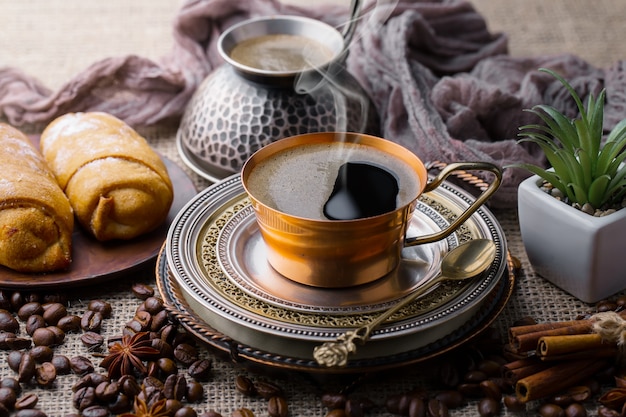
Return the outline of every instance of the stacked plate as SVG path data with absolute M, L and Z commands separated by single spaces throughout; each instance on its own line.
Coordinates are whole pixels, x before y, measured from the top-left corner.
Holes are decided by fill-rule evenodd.
M 386 369 L 420 361 L 440 354 L 472 338 L 493 321 L 510 297 L 514 279 L 508 268 L 506 242 L 499 224 L 486 207 L 481 208 L 453 234 L 440 242 L 404 249 L 400 266 L 390 274 L 370 284 L 342 289 L 329 289 L 310 287 L 292 281 L 275 272 L 265 259 L 265 248 L 251 207 L 238 175 L 233 175 L 202 191 L 180 211 L 171 226 L 157 264 L 157 282 L 164 300 L 186 328 L 208 344 L 242 360 L 273 367 L 319 372 L 347 372 Z M 393 305 L 439 273 L 441 259 L 448 251 L 462 243 L 476 238 L 490 238 L 497 244 L 496 258 L 486 273 L 466 282 L 446 282 L 403 309 L 372 334 L 371 340 L 361 347 L 344 368 L 326 368 L 318 365 L 312 357 L 315 347 L 371 320 L 381 311 Z M 474 200 L 466 191 L 446 182 L 432 192 L 421 196 L 409 228 L 409 235 L 433 233 L 444 228 Z

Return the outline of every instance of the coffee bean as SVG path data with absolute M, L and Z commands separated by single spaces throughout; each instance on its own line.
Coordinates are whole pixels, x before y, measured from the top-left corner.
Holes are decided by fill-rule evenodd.
M 459 391 L 453 390 L 446 390 L 440 392 L 436 394 L 434 398 L 435 398 L 442 402 L 450 409 L 458 408 L 463 404 L 464 400 L 463 396 Z
M 449 417 L 449 411 L 446 405 L 442 402 L 434 398 L 429 400 L 427 404 L 427 408 L 429 416 L 436 417 Z
M 70 373 L 71 371 L 70 361 L 68 357 L 64 355 L 53 355 L 50 361 L 56 369 L 57 375 L 65 375 Z
M 477 370 L 483 372 L 489 377 L 497 377 L 501 375 L 502 365 L 496 361 L 491 359 L 489 360 L 484 360 L 479 362 L 478 365 Z
M 22 293 L 18 291 L 15 291 L 11 293 L 10 298 L 10 310 L 13 311 L 18 311 L 21 306 L 26 303 L 26 302 Z
M 11 337 L 12 333 L 2 333 L 5 337 L 0 343 L 1 348 L 4 349 L 25 350 L 30 348 L 32 344 L 31 340 L 27 338 L 12 336 Z
M 100 312 L 103 318 L 109 318 L 112 312 L 112 308 L 111 304 L 103 300 L 91 300 L 88 305 L 87 309 L 96 312 Z
M 487 397 L 480 400 L 478 404 L 478 411 L 481 417 L 494 417 L 500 414 L 500 408 L 501 410 L 500 402 L 492 398 Z
M 494 381 L 490 380 L 485 380 L 480 382 L 479 386 L 484 396 L 495 399 L 496 401 L 500 401 L 502 397 L 502 392 L 500 388 Z
M 132 402 L 130 398 L 125 394 L 120 392 L 113 401 L 108 404 L 109 411 L 115 415 L 119 415 L 131 410 L 132 406 Z
M 26 383 L 30 381 L 35 375 L 36 371 L 36 364 L 34 360 L 30 354 L 24 353 L 21 357 L 20 363 L 18 369 L 18 381 L 22 383 Z
M 189 366 L 198 359 L 198 353 L 197 349 L 193 346 L 187 343 L 179 343 L 174 349 L 174 357 L 180 362 L 185 365 Z
M 188 381 L 186 388 L 185 396 L 188 402 L 193 403 L 197 403 L 202 401 L 204 397 L 204 389 L 201 383 L 194 381 Z
M 35 346 L 30 350 L 30 354 L 37 363 L 41 363 L 50 361 L 54 355 L 54 351 L 48 346 Z
M 93 405 L 96 405 L 97 399 L 95 393 L 95 388 L 91 386 L 87 386 L 79 389 L 74 393 L 73 398 L 73 404 L 75 408 L 81 411 Z
M 204 381 L 208 380 L 211 374 L 212 366 L 212 362 L 208 359 L 198 359 L 189 366 L 188 370 L 188 374 L 193 378 L 198 381 Z
M 22 351 L 14 350 L 9 352 L 7 356 L 7 363 L 10 369 L 14 371 L 14 372 L 18 372 L 22 356 L 24 354 Z
M 270 417 L 286 417 L 289 415 L 287 402 L 284 397 L 280 396 L 276 396 L 272 397 L 268 400 L 268 413 Z M 359 414 L 353 413 L 347 410 L 351 407 L 351 403 L 349 400 L 346 404 L 346 409 L 349 415 L 356 417 L 359 417 Z
M 565 416 L 563 408 L 555 404 L 549 403 L 545 403 L 540 406 L 538 410 L 538 414 L 542 417 L 561 417 Z
M 346 405 L 344 408 L 345 411 L 347 416 L 354 417 L 362 417 L 366 414 L 365 413 L 361 407 L 361 404 L 357 401 L 354 400 L 350 398 L 346 401 Z M 270 415 L 272 417 L 276 417 L 271 415 Z
M 4 405 L 9 410 L 13 409 L 16 402 L 17 397 L 15 392 L 13 389 L 4 387 L 0 389 L 0 403 Z
M 451 361 L 446 361 L 440 366 L 439 371 L 439 378 L 442 383 L 446 386 L 452 388 L 456 387 L 461 381 L 461 377 L 459 372 L 455 365 Z
M 138 395 L 141 390 L 141 387 L 134 376 L 130 375 L 122 375 L 118 381 L 120 388 L 121 392 L 127 395 L 128 397 L 133 398 Z
M 12 313 L 4 309 L 0 309 L 0 332 L 18 333 L 19 329 L 19 323 Z
M 154 294 L 154 288 L 149 285 L 138 283 L 137 283 L 132 286 L 132 291 L 134 295 L 138 298 L 142 300 L 146 300 L 148 298 L 153 296 Z
M 28 393 L 21 397 L 16 400 L 14 407 L 16 410 L 27 409 L 35 408 L 37 404 L 39 399 L 37 395 L 33 393 Z
M 505 406 L 508 410 L 515 411 L 525 411 L 526 409 L 526 404 L 519 399 L 516 395 L 507 395 L 503 397 L 503 402 Z
M 56 379 L 56 369 L 52 363 L 48 362 L 45 362 L 36 368 L 36 380 L 39 386 L 44 387 L 48 387 L 53 384 Z
M 21 386 L 18 380 L 12 377 L 6 377 L 1 380 L 0 381 L 0 387 L 12 389 L 15 393 L 16 395 L 20 395 L 22 390 Z
M 150 330 L 153 331 L 158 332 L 169 320 L 169 314 L 167 310 L 163 310 L 153 315 L 152 314 L 152 318 L 150 326 Z
M 142 304 L 144 307 L 145 311 L 146 311 L 153 315 L 158 313 L 163 310 L 164 306 L 163 305 L 163 301 L 159 298 L 152 296 L 153 297 L 148 297 Z
M 425 401 L 421 398 L 417 397 L 413 397 L 409 404 L 408 413 L 408 417 L 426 417 L 427 411 Z
M 187 382 L 183 375 L 169 375 L 166 379 L 164 383 L 163 393 L 166 398 L 171 399 L 181 400 L 185 397 Z
M 20 320 L 25 321 L 32 315 L 42 315 L 44 311 L 43 306 L 38 302 L 28 302 L 21 306 L 17 312 L 17 316 Z
M 52 326 L 56 325 L 61 318 L 67 315 L 67 311 L 66 306 L 62 304 L 57 302 L 53 302 L 49 303 L 43 304 L 44 311 L 42 315 L 44 318 L 47 324 Z
M 81 328 L 85 331 L 90 331 L 98 333 L 100 332 L 103 320 L 103 317 L 101 313 L 97 311 L 88 310 L 81 316 Z
M 64 331 L 54 324 L 53 326 L 48 326 L 47 328 L 54 334 L 55 338 L 55 345 L 61 345 L 64 341 L 66 336 Z
M 479 383 L 487 379 L 488 379 L 488 375 L 482 371 L 474 370 L 475 371 L 470 371 L 465 374 L 464 377 L 464 381 L 467 383 Z
M 26 319 L 26 323 L 24 327 L 29 336 L 32 336 L 35 331 L 36 330 L 47 326 L 46 322 L 41 314 L 34 314 Z
M 238 375 L 235 380 L 235 389 L 239 392 L 247 396 L 252 396 L 256 394 L 254 385 L 251 379 L 245 376 Z
M 81 343 L 85 346 L 90 350 L 96 350 L 101 347 L 104 343 L 104 338 L 101 334 L 91 331 L 87 331 L 81 335 Z
M 41 327 L 43 328 L 38 328 L 33 332 L 32 336 L 32 340 L 35 346 L 53 346 L 56 342 L 56 336 L 54 332 L 48 327 Z
M 43 411 L 36 409 L 23 409 L 16 412 L 14 417 L 47 417 L 47 416 Z
M 391 396 L 387 398 L 386 405 L 387 411 L 393 414 L 408 415 L 408 411 L 413 398 L 409 393 L 400 394 Z
M 182 408 L 183 408 L 183 404 L 181 401 L 174 399 L 167 399 L 165 403 L 165 409 L 168 415 L 175 415 L 176 412 Z
M 567 394 L 571 397 L 573 401 L 578 402 L 584 402 L 590 399 L 592 395 L 591 387 L 583 385 L 571 387 L 567 390 Z
M 155 377 L 150 377 L 150 376 L 143 379 L 143 386 L 147 388 L 154 388 L 161 391 L 164 389 L 164 384 L 162 381 Z
M 0 309 L 6 310 L 10 310 L 12 308 L 10 300 L 11 294 L 9 291 L 5 290 L 0 290 Z
M 67 333 L 80 331 L 81 327 L 81 318 L 76 315 L 67 315 L 60 318 L 57 323 L 57 327 Z
M 162 358 L 157 359 L 156 364 L 158 368 L 163 375 L 170 375 L 178 373 L 178 368 L 176 363 L 173 359 L 165 357 L 160 357 Z
M 339 408 L 343 409 L 347 400 L 347 396 L 345 394 L 331 393 L 326 393 L 321 396 L 321 401 L 324 406 L 330 409 L 334 409 Z M 394 411 L 390 410 L 388 405 L 388 411 L 392 412 Z
M 139 324 L 140 331 L 149 331 L 151 326 L 152 316 L 149 312 L 145 311 L 140 311 L 135 314 L 133 321 L 138 322 Z
M 158 332 L 159 334 L 159 338 L 164 341 L 171 345 L 173 348 L 173 343 L 178 333 L 178 329 L 176 325 L 172 324 L 167 324 Z
M 82 417 L 109 417 L 110 415 L 109 410 L 105 407 L 98 405 L 93 405 L 82 410 L 81 413 Z
M 159 388 L 153 385 L 149 386 L 145 386 L 139 394 L 135 397 L 148 404 L 152 404 L 165 398 L 162 387 Z
M 466 398 L 478 398 L 482 396 L 482 391 L 478 383 L 462 383 L 457 386 L 457 390 Z
M 93 372 L 95 368 L 91 360 L 83 356 L 77 355 L 79 356 L 73 356 L 70 360 L 70 367 L 74 373 L 81 376 L 89 373 Z
M 256 381 L 254 385 L 256 393 L 265 399 L 269 399 L 275 397 L 279 397 L 283 396 L 283 390 L 279 386 L 268 381 Z
M 565 417 L 587 417 L 587 412 L 585 408 L 582 404 L 578 403 L 573 403 L 568 406 L 564 411 L 565 411 Z
M 173 348 L 169 343 L 162 339 L 158 338 L 151 338 L 151 346 L 159 351 L 159 356 L 163 357 L 174 358 L 173 350 L 174 352 Z
M 175 412 L 174 417 L 197 417 L 197 413 L 196 412 L 193 408 L 188 406 L 184 406 Z
M 105 381 L 98 384 L 95 388 L 95 394 L 99 401 L 105 403 L 113 402 L 116 398 L 120 389 L 118 382 L 114 381 Z
M 17 337 L 15 333 L 13 332 L 0 331 L 0 349 L 5 350 L 7 350 L 14 349 L 10 346 L 12 345 L 11 340 L 13 340 Z

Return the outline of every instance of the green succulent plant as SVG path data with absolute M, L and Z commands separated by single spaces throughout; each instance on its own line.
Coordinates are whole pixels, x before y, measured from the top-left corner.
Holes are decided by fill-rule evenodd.
M 603 117 L 606 92 L 604 88 L 596 99 L 593 94 L 589 95 L 586 108 L 573 87 L 561 76 L 552 70 L 543 68 L 539 70 L 550 74 L 560 81 L 568 91 L 578 107 L 579 117 L 571 120 L 550 105 L 538 105 L 526 110 L 537 115 L 545 123 L 520 126 L 520 142 L 533 142 L 540 146 L 552 169 L 545 169 L 536 165 L 523 163 L 513 165 L 525 169 L 547 181 L 563 193 L 571 203 L 577 203 L 582 206 L 588 203 L 595 209 L 620 202 L 626 192 L 626 164 L 622 164 L 626 158 L 626 118 L 617 124 L 603 141 Z

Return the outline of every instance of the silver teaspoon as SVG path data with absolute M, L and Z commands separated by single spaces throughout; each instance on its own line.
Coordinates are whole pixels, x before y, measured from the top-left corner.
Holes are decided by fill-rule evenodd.
M 348 331 L 339 336 L 333 341 L 326 342 L 314 348 L 314 357 L 318 364 L 328 367 L 341 367 L 347 364 L 348 355 L 356 352 L 356 343 L 363 344 L 368 340 L 372 332 L 390 317 L 404 307 L 414 301 L 440 282 L 448 280 L 455 280 L 460 281 L 475 277 L 486 270 L 492 263 L 496 254 L 496 246 L 492 240 L 486 239 L 475 239 L 462 244 L 448 252 L 442 260 L 440 274 L 407 296 L 392 307 L 382 313 L 369 323 L 353 330 Z

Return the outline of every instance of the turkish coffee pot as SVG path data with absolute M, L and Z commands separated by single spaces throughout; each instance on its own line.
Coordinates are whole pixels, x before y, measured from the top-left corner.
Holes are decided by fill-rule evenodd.
M 276 140 L 306 133 L 337 131 L 361 132 L 375 135 L 379 133 L 378 116 L 368 96 L 357 81 L 346 69 L 345 62 L 360 10 L 360 1 L 352 0 L 350 18 L 342 32 L 319 20 L 298 16 L 273 16 L 249 19 L 233 26 L 223 32 L 218 40 L 218 50 L 225 63 L 208 75 L 195 92 L 184 113 L 177 135 L 178 150 L 184 162 L 200 176 L 215 182 L 240 171 L 245 161 L 258 149 Z M 295 35 L 294 39 L 316 42 L 324 49 L 323 58 L 304 66 L 290 68 L 266 66 L 248 62 L 246 55 L 251 56 L 250 52 L 241 52 L 240 46 L 273 35 Z M 297 47 L 301 54 L 313 51 L 314 47 L 305 43 Z M 265 50 L 260 58 L 274 59 L 271 50 Z

